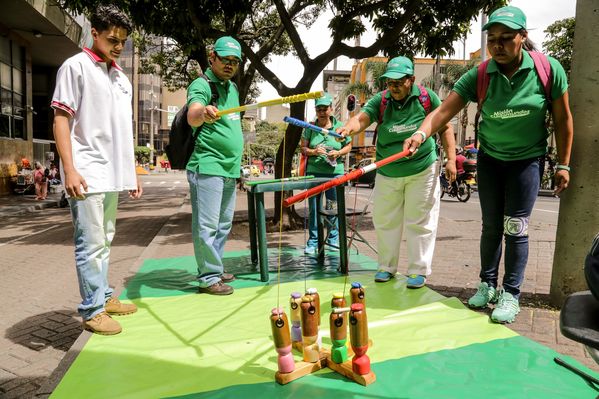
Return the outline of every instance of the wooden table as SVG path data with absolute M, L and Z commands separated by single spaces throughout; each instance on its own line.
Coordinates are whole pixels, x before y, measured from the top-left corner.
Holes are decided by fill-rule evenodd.
M 255 184 L 248 187 L 247 195 L 250 237 L 251 255 L 251 259 L 253 264 L 259 263 L 261 281 L 265 282 L 269 280 L 266 232 L 266 218 L 264 200 L 264 192 L 277 192 L 283 190 L 287 191 L 292 190 L 305 190 L 319 185 L 330 180 L 330 178 L 313 178 L 311 179 L 286 181 L 282 182 L 268 182 Z M 339 238 L 340 271 L 345 274 L 348 268 L 347 238 L 345 208 L 344 185 L 340 185 L 335 188 L 337 195 L 337 211 Z M 318 221 L 318 248 L 320 249 L 324 243 L 324 230 L 321 219 L 319 216 Z M 324 260 L 324 251 L 318 251 L 318 259 L 321 264 Z M 319 202 L 319 211 L 322 206 Z M 323 195 L 321 195 L 321 203 Z

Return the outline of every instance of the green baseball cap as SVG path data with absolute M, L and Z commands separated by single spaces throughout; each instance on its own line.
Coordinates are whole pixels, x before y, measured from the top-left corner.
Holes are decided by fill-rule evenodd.
M 522 10 L 516 7 L 512 6 L 505 6 L 494 11 L 490 16 L 487 23 L 482 27 L 483 31 L 487 30 L 492 25 L 498 23 L 507 26 L 507 27 L 515 30 L 526 29 L 526 17 Z
M 230 56 L 234 56 L 240 60 L 242 59 L 241 54 L 241 47 L 238 41 L 233 38 L 229 36 L 223 36 L 216 41 L 214 45 L 214 50 L 219 56 L 223 57 Z
M 396 79 L 400 79 L 406 76 L 410 76 L 414 75 L 414 69 L 413 64 L 411 60 L 403 56 L 399 56 L 392 59 L 387 64 L 385 72 L 380 78 Z
M 321 97 L 315 100 L 315 107 L 322 106 L 329 106 L 332 104 L 333 100 L 330 94 L 326 93 Z

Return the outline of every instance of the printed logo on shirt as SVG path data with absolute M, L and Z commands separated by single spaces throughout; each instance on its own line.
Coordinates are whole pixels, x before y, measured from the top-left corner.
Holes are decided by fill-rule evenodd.
M 507 119 L 524 117 L 529 115 L 531 111 L 527 110 L 515 111 L 511 109 L 505 109 L 507 110 L 497 111 L 490 115 L 491 118 L 498 119 Z
M 397 134 L 404 133 L 414 131 L 418 128 L 418 126 L 414 124 L 405 125 L 401 124 L 397 125 L 393 125 L 389 130 L 389 132 L 394 133 L 399 133 Z
M 117 82 L 117 84 L 122 93 L 128 96 L 132 95 L 131 94 L 128 90 L 128 88 L 120 83 L 121 82 Z
M 228 119 L 232 121 L 236 120 L 240 120 L 240 114 L 238 113 L 232 113 L 234 114 L 229 114 L 227 115 Z

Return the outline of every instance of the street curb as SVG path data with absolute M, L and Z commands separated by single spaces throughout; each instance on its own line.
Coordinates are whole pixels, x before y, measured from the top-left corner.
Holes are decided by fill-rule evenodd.
M 18 205 L 14 206 L 5 206 L 1 207 L 0 212 L 0 217 L 16 216 L 48 208 L 59 208 L 60 198 L 59 196 L 57 199 L 48 200 L 44 200 L 44 202 L 40 202 L 34 203 L 29 206 L 22 206 Z
M 65 354 L 58 365 L 49 377 L 47 381 L 38 389 L 35 395 L 36 398 L 47 398 L 51 395 L 87 342 L 93 334 L 89 331 L 83 330 L 74 343 Z M 151 241 L 134 262 L 128 272 L 135 274 L 143 264 L 144 260 L 147 259 L 156 252 L 160 242 L 167 236 L 166 232 L 170 228 L 171 220 L 177 216 L 187 204 L 189 199 L 189 194 L 187 194 L 182 203 L 165 221 L 163 225 Z M 114 287 L 114 295 L 119 296 L 124 287 L 122 281 L 119 285 Z

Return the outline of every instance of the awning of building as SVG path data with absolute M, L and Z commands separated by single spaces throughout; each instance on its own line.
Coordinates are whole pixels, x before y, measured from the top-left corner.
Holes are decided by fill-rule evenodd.
M 32 65 L 49 66 L 59 67 L 65 59 L 80 51 L 79 44 L 82 32 L 82 27 L 71 16 L 67 14 L 51 0 L 38 0 L 31 2 L 24 0 L 2 1 L 2 13 L 0 13 L 0 24 L 15 32 L 31 43 Z

